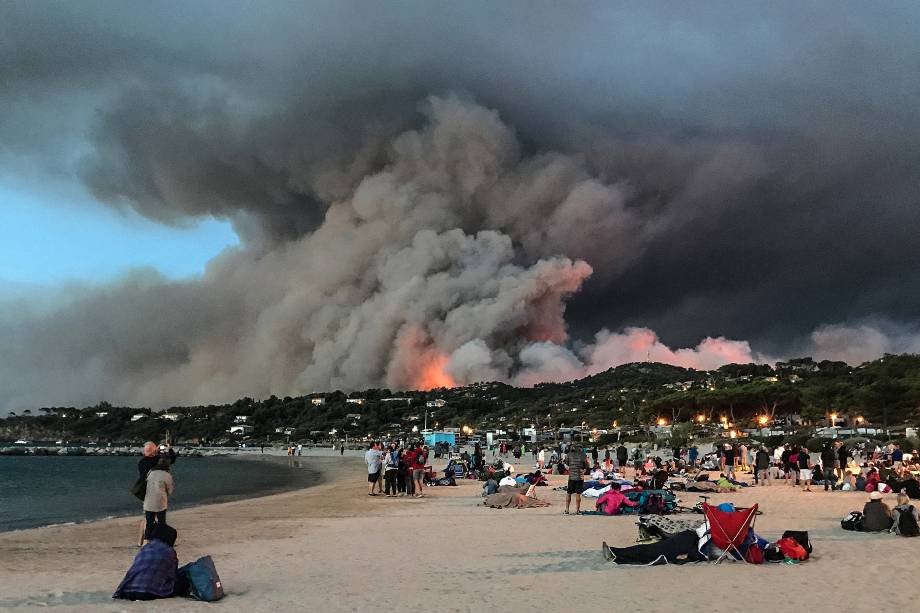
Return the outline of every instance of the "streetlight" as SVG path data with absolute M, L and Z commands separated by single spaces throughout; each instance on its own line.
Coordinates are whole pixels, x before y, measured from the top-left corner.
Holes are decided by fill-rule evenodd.
M 667 424 L 667 420 L 666 419 L 662 417 L 657 420 L 657 425 L 661 427 L 665 426 Z
M 701 424 L 705 422 L 707 420 L 706 419 L 705 415 L 701 414 L 696 417 L 696 421 Z

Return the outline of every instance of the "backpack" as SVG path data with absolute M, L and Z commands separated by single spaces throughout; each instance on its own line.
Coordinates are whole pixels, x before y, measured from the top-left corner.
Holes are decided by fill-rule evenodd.
M 193 598 L 206 602 L 211 602 L 219 600 L 224 597 L 224 591 L 211 556 L 205 556 L 178 569 L 178 574 L 183 575 L 187 578 L 190 590 L 189 595 Z
M 806 554 L 803 560 L 807 560 L 813 550 L 812 546 L 810 543 L 808 533 L 807 531 L 798 531 L 788 530 L 783 533 L 782 538 L 792 538 L 802 547 Z
M 856 511 L 851 511 L 846 517 L 841 520 L 841 528 L 845 530 L 854 531 L 861 531 L 863 522 L 863 513 Z
M 912 505 L 908 505 L 905 510 L 901 510 L 898 516 L 898 532 L 901 536 L 910 537 L 920 536 L 920 527 L 914 517 L 913 512 L 914 507 Z
M 665 501 L 663 496 L 657 493 L 653 493 L 648 496 L 645 507 L 645 513 L 648 514 L 663 515 L 666 511 Z

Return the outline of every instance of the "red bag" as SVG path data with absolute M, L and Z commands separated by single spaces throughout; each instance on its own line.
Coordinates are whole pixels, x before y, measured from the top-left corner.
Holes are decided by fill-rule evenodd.
M 749 546 L 749 547 L 745 555 L 745 561 L 752 564 L 764 564 L 764 556 L 763 551 L 756 543 Z
M 805 560 L 808 556 L 807 552 L 794 538 L 789 537 L 778 540 L 777 546 L 784 555 L 788 558 L 796 560 Z

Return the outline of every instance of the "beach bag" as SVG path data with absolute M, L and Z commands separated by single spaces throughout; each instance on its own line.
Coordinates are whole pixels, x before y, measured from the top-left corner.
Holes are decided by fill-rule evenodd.
M 914 507 L 912 505 L 908 505 L 907 509 L 899 513 L 898 526 L 898 532 L 901 536 L 910 537 L 915 537 L 920 535 L 920 527 L 914 517 L 913 512 Z
M 142 501 L 145 499 L 146 493 L 146 478 L 139 478 L 131 488 L 131 494 L 137 498 Z
M 794 538 L 788 537 L 780 539 L 776 544 L 778 548 L 786 558 L 794 560 L 803 560 L 807 559 L 808 555 L 807 551 Z
M 752 564 L 763 564 L 765 560 L 764 551 L 758 544 L 754 543 L 749 546 L 744 557 L 745 561 Z
M 861 531 L 863 522 L 863 513 L 856 511 L 851 511 L 846 517 L 841 520 L 841 528 L 845 530 L 854 531 Z
M 807 531 L 800 531 L 788 530 L 783 533 L 781 538 L 792 538 L 805 550 L 806 554 L 804 559 L 808 559 L 813 550 Z
M 224 597 L 224 591 L 211 556 L 205 556 L 178 569 L 178 573 L 185 576 L 189 585 L 189 594 L 192 598 L 206 602 L 211 602 L 219 600 Z
M 763 557 L 766 562 L 783 562 L 785 556 L 776 544 L 770 544 L 763 548 Z

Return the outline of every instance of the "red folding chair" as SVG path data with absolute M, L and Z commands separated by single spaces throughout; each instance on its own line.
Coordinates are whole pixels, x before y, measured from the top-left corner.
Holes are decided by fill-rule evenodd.
M 703 502 L 703 511 L 712 545 L 723 552 L 715 562 L 719 563 L 733 552 L 737 555 L 738 559 L 745 560 L 741 549 L 755 521 L 758 505 L 756 504 L 749 508 L 737 509 L 732 512 L 723 511 L 714 506 Z

